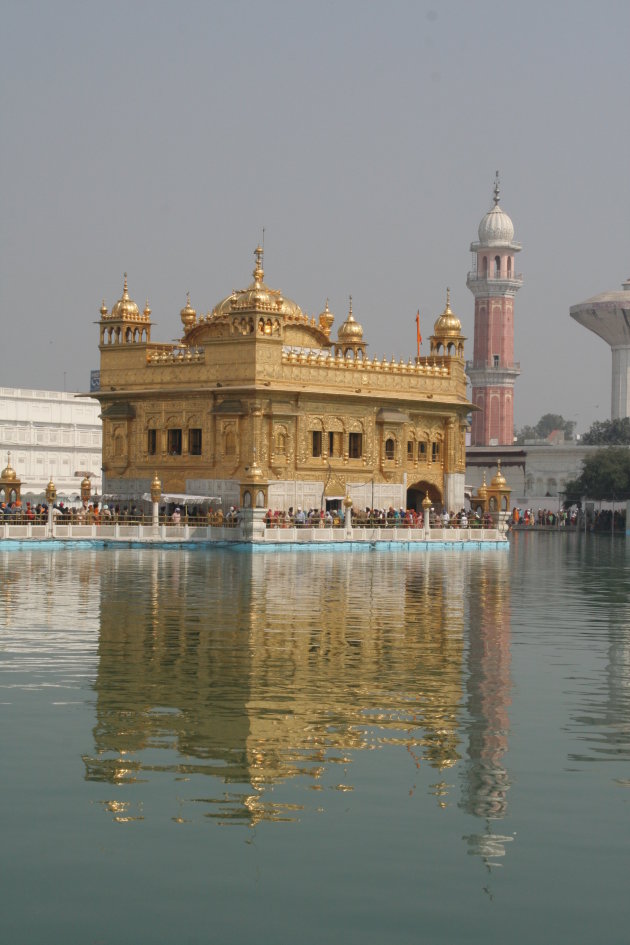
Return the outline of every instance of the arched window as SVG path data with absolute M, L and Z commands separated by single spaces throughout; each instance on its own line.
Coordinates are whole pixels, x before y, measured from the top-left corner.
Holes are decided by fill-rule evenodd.
M 483 276 L 487 278 L 488 270 L 488 260 L 486 256 L 484 256 L 483 259 L 482 268 Z
M 252 497 L 250 491 L 246 490 L 243 494 L 243 504 L 244 508 L 251 508 Z
M 395 456 L 395 444 L 393 438 L 389 437 L 386 441 L 385 446 L 385 458 L 388 460 L 393 460 Z
M 495 277 L 499 277 L 500 273 L 501 265 L 501 261 L 500 256 L 496 255 L 494 262 L 495 272 Z
M 508 256 L 507 263 L 507 273 L 508 277 L 511 277 L 512 271 L 512 258 Z

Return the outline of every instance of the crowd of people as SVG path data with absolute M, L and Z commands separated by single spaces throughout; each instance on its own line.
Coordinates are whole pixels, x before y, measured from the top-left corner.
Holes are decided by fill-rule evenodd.
M 578 523 L 578 510 L 576 506 L 570 509 L 561 509 L 556 512 L 551 510 L 538 508 L 536 511 L 532 508 L 521 509 L 520 507 L 513 507 L 511 521 L 512 527 L 576 527 Z
M 345 522 L 344 508 L 323 510 L 314 508 L 308 510 L 290 507 L 287 511 L 268 509 L 265 516 L 266 527 L 342 527 Z M 352 510 L 352 524 L 356 527 L 399 527 L 424 528 L 424 512 L 413 509 L 395 508 L 391 505 L 388 509 L 368 508 Z M 488 513 L 484 515 L 473 511 L 467 513 L 463 508 L 457 513 L 447 510 L 440 512 L 431 507 L 430 514 L 430 526 L 434 528 L 472 528 L 493 526 L 492 518 Z
M 134 503 L 118 504 L 95 501 L 77 506 L 70 506 L 61 501 L 53 505 L 52 512 L 55 523 L 62 524 L 152 524 L 152 513 L 145 511 Z M 166 524 L 217 525 L 234 524 L 236 520 L 236 510 L 233 506 L 225 517 L 222 509 L 202 509 L 195 507 L 182 510 L 177 506 L 171 513 L 167 506 L 162 506 L 159 511 L 159 522 Z M 0 502 L 0 523 L 17 524 L 46 524 L 49 518 L 49 506 L 45 503 L 16 500 L 8 503 Z

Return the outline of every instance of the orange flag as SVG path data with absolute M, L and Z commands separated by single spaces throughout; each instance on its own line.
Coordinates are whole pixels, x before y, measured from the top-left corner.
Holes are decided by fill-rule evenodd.
M 422 338 L 420 328 L 419 309 L 416 316 L 417 334 L 417 348 L 418 358 L 420 355 L 420 347 L 422 342 Z

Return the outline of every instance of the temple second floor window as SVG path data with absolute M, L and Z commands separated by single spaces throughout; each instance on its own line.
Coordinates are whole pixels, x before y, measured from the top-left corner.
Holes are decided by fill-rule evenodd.
M 426 460 L 427 449 L 427 445 L 424 441 L 418 443 L 418 461 L 422 461 Z
M 322 432 L 318 430 L 314 430 L 312 433 L 312 457 L 321 457 L 322 453 Z
M 157 451 L 157 429 L 148 429 L 147 434 L 147 451 L 149 455 L 156 455 Z
M 413 461 L 414 457 L 414 445 L 413 441 L 407 441 L 407 456 L 408 460 Z
M 188 432 L 188 451 L 190 455 L 200 456 L 202 453 L 202 430 L 199 428 L 190 428 Z
M 349 458 L 354 459 L 362 458 L 362 433 L 349 433 Z
M 174 428 L 167 431 L 167 451 L 169 455 L 182 455 L 182 432 L 181 428 Z
M 440 444 L 436 441 L 432 441 L 432 461 L 436 461 L 439 460 L 440 452 Z
M 393 438 L 387 438 L 385 445 L 385 458 L 388 460 L 393 460 L 395 456 L 395 446 Z

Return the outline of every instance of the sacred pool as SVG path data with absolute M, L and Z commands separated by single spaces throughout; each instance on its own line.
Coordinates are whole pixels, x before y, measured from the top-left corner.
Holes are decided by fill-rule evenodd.
M 152 943 L 407 945 L 623 943 L 628 941 L 630 818 L 630 554 L 623 537 L 514 533 L 506 551 L 332 549 L 253 552 L 227 548 L 105 548 L 55 545 L 0 547 L 3 941 L 15 943 Z

